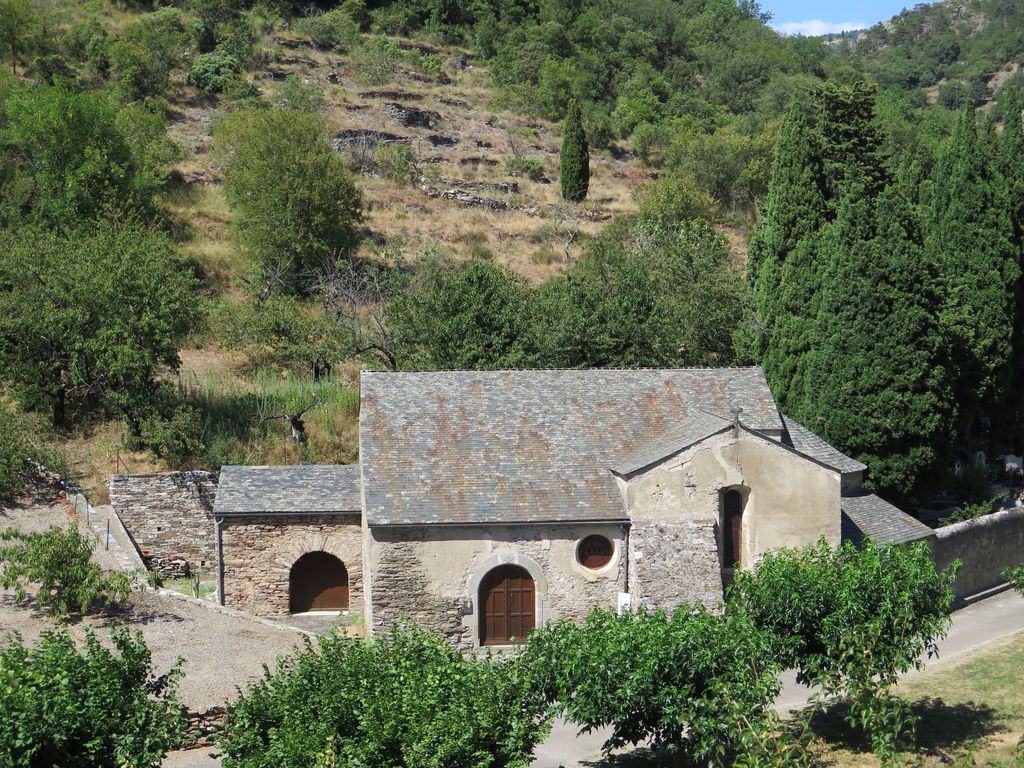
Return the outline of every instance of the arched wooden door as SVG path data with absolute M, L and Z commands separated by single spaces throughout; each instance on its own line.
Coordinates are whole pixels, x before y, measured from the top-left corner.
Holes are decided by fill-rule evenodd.
M 742 532 L 743 499 L 741 494 L 738 490 L 730 489 L 723 494 L 722 504 L 723 510 L 722 528 L 723 536 L 723 568 L 733 569 L 741 566 L 743 537 Z
M 505 645 L 517 641 L 524 641 L 528 632 L 535 627 L 535 584 L 529 573 L 517 565 L 503 565 L 492 570 L 483 578 L 478 597 L 480 609 L 480 640 L 482 645 Z
M 347 610 L 349 606 L 349 592 L 348 573 L 343 563 L 335 556 L 325 552 L 319 551 L 308 553 L 300 557 L 291 568 L 289 583 L 289 595 L 290 611 L 294 613 L 313 611 L 336 611 Z

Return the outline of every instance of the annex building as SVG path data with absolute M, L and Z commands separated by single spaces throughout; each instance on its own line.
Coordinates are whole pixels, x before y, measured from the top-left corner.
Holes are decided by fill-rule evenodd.
M 718 605 L 735 568 L 751 565 L 768 550 L 869 535 L 879 543 L 927 538 L 931 529 L 861 488 L 865 468 L 778 412 L 760 367 L 722 369 L 451 372 L 363 372 L 359 421 L 360 464 L 343 466 L 223 466 L 212 509 L 225 604 L 262 614 L 311 611 L 348 611 L 352 620 L 376 632 L 405 616 L 442 632 L 459 648 L 509 644 L 548 619 L 583 618 L 593 606 L 644 605 L 670 609 L 682 602 Z

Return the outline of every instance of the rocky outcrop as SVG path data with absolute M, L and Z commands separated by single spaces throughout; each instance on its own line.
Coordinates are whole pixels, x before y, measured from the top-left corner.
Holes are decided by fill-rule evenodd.
M 418 127 L 432 129 L 437 127 L 441 121 L 441 117 L 439 113 L 429 110 L 420 109 L 400 104 L 396 102 L 386 102 L 380 106 L 380 110 L 398 125 L 405 127 Z
M 515 194 L 519 192 L 519 184 L 515 181 L 471 181 L 451 177 L 441 176 L 437 178 L 437 182 L 444 186 L 476 191 L 485 189 L 500 192 L 504 194 Z
M 385 99 L 391 101 L 419 101 L 424 97 L 420 94 L 402 90 L 372 90 L 358 93 L 360 98 L 373 99 Z

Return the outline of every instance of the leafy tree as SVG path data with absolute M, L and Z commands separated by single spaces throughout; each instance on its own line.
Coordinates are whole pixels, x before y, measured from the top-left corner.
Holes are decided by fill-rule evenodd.
M 825 438 L 869 465 L 871 485 L 888 495 L 907 500 L 928 479 L 935 478 L 945 465 L 952 433 L 954 408 L 942 337 L 937 322 L 938 288 L 933 268 L 923 259 L 917 214 L 899 189 L 892 186 L 876 197 L 865 195 L 862 188 L 854 185 L 842 205 L 837 221 L 828 230 L 824 239 L 831 263 L 823 287 L 817 346 L 809 364 L 808 411 Z
M 979 138 L 973 110 L 964 110 L 935 170 L 925 253 L 938 269 L 941 291 L 939 320 L 947 341 L 957 401 L 965 424 L 997 405 L 1004 396 L 1009 379 L 1016 288 L 1021 272 L 1012 241 L 1012 225 L 1005 181 L 996 166 L 990 143 Z
M 182 63 L 191 45 L 191 36 L 181 12 L 175 8 L 166 7 L 145 15 L 126 26 L 120 39 L 107 49 L 113 73 L 128 99 L 138 99 L 150 96 L 164 96 L 170 89 L 170 73 Z
M 103 93 L 73 93 L 51 86 L 25 86 L 12 91 L 3 105 L 7 125 L 0 124 L 0 140 L 13 159 L 12 178 L 0 191 L 0 215 L 15 224 L 22 218 L 60 229 L 72 228 L 82 221 L 108 213 L 148 212 L 160 179 L 133 150 L 119 124 L 119 114 L 114 104 Z
M 523 367 L 528 345 L 527 285 L 506 269 L 485 261 L 474 261 L 460 267 L 429 265 L 411 289 L 390 302 L 387 308 L 388 326 L 395 339 L 399 367 L 419 370 L 488 369 Z
M 0 581 L 5 589 L 14 588 L 16 601 L 27 600 L 29 584 L 39 585 L 34 598 L 37 604 L 47 608 L 52 616 L 62 616 L 73 613 L 88 613 L 122 603 L 127 599 L 131 589 L 131 578 L 123 573 L 104 574 L 98 565 L 91 560 L 94 543 L 81 534 L 75 526 L 70 525 L 65 532 L 55 525 L 42 532 L 22 533 L 13 528 L 0 533 L 0 540 L 17 542 L 0 548 Z
M 35 37 L 41 30 L 40 17 L 42 10 L 34 5 L 30 0 L 0 0 L 0 48 L 10 55 L 12 73 L 17 74 L 17 60 L 31 47 Z
M 704 221 L 684 222 L 669 230 L 643 220 L 628 230 L 624 224 L 610 227 L 591 244 L 584 259 L 569 273 L 537 288 L 534 312 L 539 364 L 546 367 L 612 367 L 701 365 L 725 365 L 733 360 L 732 335 L 740 313 L 742 289 L 739 275 L 728 266 L 729 248 L 723 237 Z
M 27 419 L 0 404 L 0 502 L 11 501 L 32 484 L 40 478 L 35 466 L 30 462 L 38 462 L 53 470 L 60 470 L 62 463 L 61 458 L 53 454 L 36 440 L 32 426 Z
M 85 645 L 80 651 L 66 632 L 45 631 L 34 647 L 24 645 L 19 636 L 0 649 L 0 702 L 0 763 L 19 768 L 60 765 L 99 768 L 115 765 L 131 768 L 157 768 L 168 751 L 179 745 L 185 726 L 183 709 L 178 704 L 176 690 L 181 674 L 177 664 L 166 675 L 154 675 L 150 652 L 139 632 L 133 636 L 125 628 L 111 630 L 111 650 L 102 645 L 91 627 L 85 627 Z
M 563 136 L 560 157 L 560 180 L 562 197 L 569 202 L 582 202 L 587 196 L 590 178 L 589 159 L 589 149 L 582 122 L 582 116 L 579 104 L 575 100 L 570 103 L 563 129 Z
M 215 146 L 224 161 L 225 195 L 237 218 L 236 222 L 242 243 L 253 258 L 266 294 L 278 286 L 293 292 L 306 289 L 315 283 L 316 275 L 350 252 L 356 242 L 356 226 L 361 219 L 362 198 L 343 159 L 327 144 L 323 120 L 317 115 L 285 109 L 235 111 L 216 124 L 214 131 Z
M 913 733 L 914 721 L 908 707 L 889 692 L 901 673 L 923 667 L 922 656 L 936 653 L 936 643 L 947 631 L 953 596 L 951 588 L 959 563 L 938 573 L 928 544 L 876 546 L 867 539 L 860 550 L 848 542 L 835 550 L 823 541 L 798 552 L 769 553 L 753 570 L 738 572 L 726 613 L 742 614 L 773 637 L 773 656 L 782 667 L 796 669 L 798 681 L 821 686 L 826 696 L 841 696 L 849 702 L 847 721 L 870 737 L 875 754 L 888 761 Z
M 537 678 L 544 682 L 546 696 L 564 718 L 587 729 L 610 727 L 613 731 L 603 746 L 606 751 L 643 742 L 685 760 L 687 764 L 722 766 L 728 753 L 745 749 L 747 734 L 771 729 L 773 721 L 768 711 L 782 687 L 771 637 L 738 612 L 717 616 L 702 607 L 683 604 L 669 614 L 642 610 L 620 614 L 596 608 L 583 623 L 564 621 L 550 624 L 531 633 L 525 654 Z
M 674 230 L 681 226 L 693 221 L 712 222 L 716 202 L 708 193 L 698 188 L 694 179 L 684 171 L 675 169 L 642 188 L 642 193 L 639 199 L 639 220 L 650 226 L 658 227 L 668 231 Z
M 50 409 L 56 427 L 66 426 L 68 406 L 101 405 L 121 412 L 135 436 L 141 436 L 141 425 L 157 386 L 159 373 L 179 367 L 178 342 L 198 321 L 194 279 L 166 237 L 130 220 L 122 222 L 102 222 L 65 234 L 27 230 L 0 232 L 0 243 L 6 258 L 0 261 L 0 372 L 26 406 Z
M 230 708 L 221 744 L 227 768 L 323 765 L 371 765 L 383 768 L 431 768 L 486 765 L 498 768 L 527 766 L 533 750 L 547 733 L 548 707 L 522 659 L 464 656 L 444 640 L 407 624 L 365 641 L 334 635 L 318 638 L 316 649 L 307 639 L 305 649 L 279 661 L 275 671 L 249 687 Z

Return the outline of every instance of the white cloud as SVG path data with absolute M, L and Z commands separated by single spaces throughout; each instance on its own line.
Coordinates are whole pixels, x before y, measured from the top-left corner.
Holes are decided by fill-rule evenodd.
M 871 26 L 863 22 L 853 21 L 835 22 L 814 19 L 802 21 L 777 23 L 772 25 L 780 34 L 789 35 L 820 36 L 825 34 L 864 29 Z

